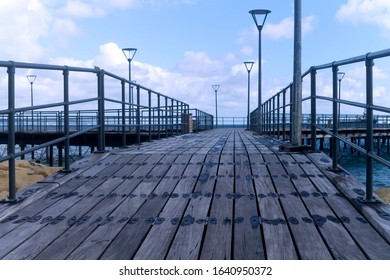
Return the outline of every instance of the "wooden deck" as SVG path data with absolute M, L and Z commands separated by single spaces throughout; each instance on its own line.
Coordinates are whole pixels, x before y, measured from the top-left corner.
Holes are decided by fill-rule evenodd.
M 94 154 L 72 165 L 74 171 L 69 174 L 56 174 L 18 194 L 26 198 L 17 205 L 0 205 L 0 259 L 218 259 L 390 259 L 390 207 L 384 204 L 362 205 L 356 199 L 364 193 L 363 185 L 346 173 L 328 171 L 332 161 L 321 153 L 291 153 L 279 152 L 279 143 L 240 129 L 219 129 L 211 131 L 178 136 L 99 154 Z

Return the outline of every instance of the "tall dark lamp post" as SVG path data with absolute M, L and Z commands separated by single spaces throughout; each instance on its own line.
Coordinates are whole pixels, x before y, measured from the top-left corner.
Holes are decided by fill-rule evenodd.
M 339 84 L 339 89 L 338 98 L 340 101 L 341 97 L 341 82 L 343 79 L 345 75 L 345 72 L 338 72 L 337 76 Z M 340 125 L 341 116 L 341 112 L 340 108 L 341 104 L 339 101 L 338 106 L 338 117 L 339 127 Z
M 252 69 L 254 62 L 252 61 L 245 61 L 244 63 L 247 71 L 248 73 L 248 93 L 247 110 L 247 130 L 251 129 L 250 128 L 250 72 Z
M 212 85 L 212 87 L 215 93 L 215 110 L 216 114 L 215 112 L 216 118 L 216 129 L 218 126 L 218 113 L 217 106 L 218 108 L 217 103 L 217 93 L 220 87 L 220 85 Z
M 122 50 L 125 56 L 128 61 L 129 65 L 129 79 L 130 83 L 132 81 L 131 76 L 132 78 L 131 71 L 131 63 L 137 51 L 137 49 L 135 48 L 123 48 Z M 132 121 L 132 111 L 133 97 L 132 86 L 129 82 L 129 104 L 130 102 L 129 109 L 129 118 L 130 118 L 129 122 L 131 125 Z M 131 126 L 129 129 L 131 130 Z
M 259 52 L 258 59 L 259 59 L 258 66 L 258 107 L 259 113 L 260 115 L 258 116 L 259 120 L 259 130 L 261 133 L 262 129 L 262 111 L 261 107 L 262 101 L 262 79 L 261 62 L 262 58 L 261 57 L 261 32 L 265 23 L 268 14 L 272 12 L 270 10 L 262 9 L 255 9 L 257 10 L 252 10 L 248 12 L 252 15 L 252 16 L 255 23 L 259 32 Z

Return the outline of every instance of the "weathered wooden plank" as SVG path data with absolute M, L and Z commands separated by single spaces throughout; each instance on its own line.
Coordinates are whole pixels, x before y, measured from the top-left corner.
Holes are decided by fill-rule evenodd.
M 99 197 L 103 194 L 100 200 L 87 207 L 82 204 L 77 205 L 66 212 L 67 216 L 77 216 L 77 221 L 70 226 L 63 224 L 57 228 L 57 232 L 63 229 L 64 233 L 37 255 L 33 259 L 65 259 L 72 251 L 76 249 L 85 238 L 90 235 L 93 230 L 100 227 L 109 227 L 114 223 L 121 219 L 111 214 L 124 200 L 131 191 L 146 178 L 151 169 L 155 167 L 158 161 L 162 156 L 158 155 L 153 156 L 143 155 L 133 161 L 132 165 L 123 167 L 115 176 L 106 181 L 95 191 L 94 196 Z M 88 221 L 84 223 L 78 223 L 86 217 L 88 217 Z M 77 214 L 76 210 L 82 210 L 82 213 Z M 80 236 L 84 236 L 81 240 Z M 135 202 L 134 207 L 137 207 Z
M 205 155 L 198 155 L 194 154 L 191 159 L 176 187 L 172 193 L 169 193 L 170 197 L 163 209 L 158 217 L 158 219 L 165 222 L 157 226 L 153 226 L 145 238 L 145 239 L 135 255 L 133 259 L 140 260 L 144 260 L 148 259 L 153 260 L 164 259 L 168 251 L 170 245 L 180 224 L 179 222 L 182 218 L 184 211 L 188 204 L 191 197 L 195 196 L 194 189 L 197 180 L 201 170 Z
M 205 236 L 201 252 L 200 259 L 208 259 L 221 260 L 225 259 L 229 260 L 233 258 L 232 253 L 232 239 L 233 225 L 234 221 L 233 212 L 234 175 L 233 155 L 227 152 L 231 152 L 234 146 L 234 140 L 229 138 L 223 149 L 220 159 L 214 196 L 209 216 L 209 220 L 206 229 Z
M 311 260 L 320 259 L 333 259 L 327 248 L 310 215 L 307 211 L 305 206 L 299 197 L 289 194 L 296 192 L 289 176 L 284 169 L 281 163 L 275 155 L 267 154 L 264 158 L 276 189 L 286 216 L 284 217 L 280 217 L 279 223 L 289 223 L 290 227 L 297 250 L 300 259 L 307 259 Z
M 357 210 L 344 196 L 339 193 L 337 189 L 322 173 L 314 164 L 310 165 L 306 164 L 299 164 L 307 176 L 319 190 L 319 194 L 324 198 L 333 210 L 339 220 L 338 222 L 343 224 L 344 226 L 362 249 L 369 259 L 390 259 L 390 244 L 384 240 L 372 226 L 370 223 L 364 222 L 365 220 L 361 214 Z M 303 162 L 308 157 L 298 154 L 294 154 L 293 157 L 298 162 Z
M 255 154 L 253 153 L 249 155 L 253 174 L 253 178 L 255 185 L 260 213 L 261 218 L 267 221 L 276 221 L 285 215 L 281 206 L 279 198 L 273 184 L 271 177 L 268 172 L 266 164 L 263 158 L 260 154 Z M 266 259 L 277 260 L 290 260 L 297 259 L 298 257 L 290 231 L 287 223 L 279 223 L 263 222 L 262 225 L 266 255 Z
M 74 196 L 69 194 L 74 194 L 76 189 L 82 184 L 89 180 L 91 176 L 84 176 L 81 174 L 75 176 L 70 180 L 65 181 L 65 182 L 61 187 L 50 192 L 44 197 L 28 204 L 14 215 L 13 211 L 7 216 L 1 220 L 0 237 L 17 227 L 28 221 L 27 217 L 33 217 L 39 215 L 40 212 L 49 207 L 54 205 L 65 197 Z M 98 170 L 101 172 L 118 159 L 120 158 L 120 156 L 116 156 L 109 159 L 105 159 L 99 166 Z M 92 169 L 97 170 L 97 166 Z M 67 203 L 70 200 L 66 200 Z M 9 222 L 3 222 L 8 220 Z M 12 217 L 12 221 L 9 221 L 11 219 Z
M 241 141 L 241 138 L 237 135 L 235 142 L 234 164 L 235 166 L 235 191 L 236 197 L 235 201 L 234 234 L 234 259 L 264 259 L 265 257 L 264 246 L 262 242 L 262 233 L 260 230 L 260 224 L 259 213 L 257 207 L 257 201 L 252 179 L 252 173 L 250 167 L 250 162 L 246 152 L 245 147 Z
M 28 205 L 45 196 L 68 181 L 72 179 L 88 169 L 96 170 L 103 166 L 94 166 L 99 162 L 103 162 L 108 155 L 108 154 L 93 154 L 88 156 L 79 163 L 74 163 L 71 167 L 72 172 L 68 174 L 64 173 L 56 173 L 51 175 L 37 183 L 18 192 L 16 195 L 24 200 L 16 204 L 6 204 L 0 205 L 0 220 L 1 220 L 8 216 L 12 215 L 16 212 L 22 209 L 27 207 Z M 113 158 L 109 159 L 112 160 Z
M 262 258 L 273 259 L 295 259 L 362 258 L 361 252 L 354 255 L 355 250 L 361 250 L 368 259 L 390 259 L 389 242 L 385 240 L 387 234 L 385 216 L 387 210 L 381 205 L 367 206 L 357 203 L 356 197 L 361 196 L 363 188 L 354 186 L 355 181 L 344 173 L 335 174 L 325 169 L 331 164 L 317 154 L 309 155 L 310 161 L 302 154 L 281 154 L 278 150 L 279 143 L 243 130 L 219 129 L 209 132 L 178 136 L 93 156 L 81 165 L 75 164 L 75 171 L 66 175 L 54 175 L 43 184 L 57 184 L 49 190 L 38 186 L 37 197 L 31 187 L 29 203 L 4 214 L 0 213 L 0 256 L 5 249 L 4 258 L 9 259 L 35 258 L 40 259 L 86 259 L 113 258 L 118 248 L 123 257 L 116 258 L 153 259 L 204 259 L 261 258 L 250 254 L 261 251 Z M 42 221 L 50 216 L 56 219 Z M 348 203 L 344 195 L 353 203 Z M 19 216 L 12 220 L 13 215 Z
M 132 217 L 134 223 L 128 223 L 122 228 L 118 234 L 112 241 L 102 255 L 100 259 L 132 259 L 152 225 L 158 226 L 161 223 L 166 221 L 156 220 L 169 197 L 170 196 L 163 194 L 170 194 L 173 190 L 180 179 L 184 170 L 190 159 L 190 155 L 179 155 L 170 169 L 167 168 L 164 173 L 165 175 L 163 179 L 153 186 L 150 183 L 150 193 L 155 195 L 156 197 L 151 197 L 145 201 L 145 202 Z M 173 159 L 168 155 L 166 157 L 168 161 L 172 163 Z M 141 185 L 142 189 L 148 186 Z M 107 238 L 106 234 L 103 238 Z
M 299 195 L 306 206 L 311 216 L 316 223 L 319 230 L 330 251 L 335 259 L 367 259 L 348 232 L 340 222 L 322 196 L 310 195 L 319 191 L 318 190 L 304 173 L 298 163 L 293 159 L 291 155 L 284 154 L 280 154 L 279 158 L 283 163 L 283 165 L 292 179 L 292 181 Z M 305 165 L 309 168 L 314 165 L 303 160 L 300 165 Z
M 341 193 L 347 197 L 361 213 L 367 221 L 374 225 L 377 231 L 390 243 L 390 206 L 382 202 L 382 203 L 365 204 L 358 201 L 358 197 L 365 197 L 365 186 L 355 178 L 345 171 L 341 172 L 332 172 L 330 167 L 331 163 L 330 159 L 323 153 L 314 153 L 307 155 L 316 165 L 329 179 L 338 189 Z
M 187 260 L 192 259 L 198 259 L 202 243 L 202 238 L 205 226 L 205 222 L 208 218 L 208 214 L 210 205 L 214 191 L 214 187 L 217 174 L 220 151 L 212 153 L 210 152 L 206 157 L 205 165 L 203 167 L 195 188 L 195 192 L 200 194 L 197 198 L 192 198 L 186 210 L 183 218 L 180 223 L 180 226 L 170 248 L 166 259 L 185 259 Z
M 24 223 L 17 230 L 15 235 L 11 233 L 7 236 L 13 239 L 9 243 L 16 248 L 11 253 L 4 257 L 6 259 L 21 259 L 32 258 L 44 248 L 69 228 L 69 221 L 74 217 L 81 217 L 88 209 L 93 207 L 97 201 L 104 199 L 104 192 L 96 193 L 96 188 L 105 181 L 116 171 L 119 170 L 128 159 L 124 158 L 119 158 L 118 160 L 108 165 L 105 169 L 100 172 L 99 176 L 95 176 L 87 180 L 80 180 L 80 184 L 72 183 L 76 188 L 70 193 L 60 194 L 61 199 L 60 203 L 53 204 L 34 216 L 39 215 L 40 219 L 32 223 L 28 222 Z M 53 198 L 49 196 L 40 202 L 44 205 L 46 201 L 49 201 Z M 15 247 L 19 244 L 22 244 L 18 247 Z M 27 240 L 27 242 L 21 242 Z

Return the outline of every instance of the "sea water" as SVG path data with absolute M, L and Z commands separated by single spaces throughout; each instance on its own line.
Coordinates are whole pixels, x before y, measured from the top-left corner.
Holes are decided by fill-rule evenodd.
M 351 153 L 346 151 L 341 148 L 340 153 L 339 165 L 345 169 L 361 182 L 365 184 L 366 180 L 366 159 L 365 155 L 359 155 L 356 153 L 351 154 Z M 390 188 L 390 168 L 374 160 L 373 163 L 373 189 L 375 190 L 383 188 Z M 385 154 L 381 156 L 388 161 L 390 161 L 390 155 Z

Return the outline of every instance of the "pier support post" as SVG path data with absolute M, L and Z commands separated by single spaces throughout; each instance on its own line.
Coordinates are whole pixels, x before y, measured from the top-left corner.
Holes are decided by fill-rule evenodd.
M 316 151 L 316 129 L 317 131 L 316 124 L 316 114 L 317 116 L 316 109 L 316 71 L 313 67 L 311 70 L 311 147 L 312 151 Z
M 337 135 L 338 133 L 338 114 L 339 116 L 338 108 L 338 104 L 337 100 L 338 96 L 338 67 L 334 65 L 332 66 L 333 82 L 333 102 L 332 100 L 333 108 L 333 134 Z M 331 137 L 332 143 L 332 169 L 337 171 L 338 167 L 339 147 L 339 140 L 335 137 Z
M 367 112 L 366 116 L 367 124 L 366 123 L 367 128 L 366 135 L 367 133 L 366 142 L 366 151 L 367 155 L 366 162 L 366 194 L 365 198 L 360 198 L 360 201 L 364 203 L 372 203 L 378 201 L 373 196 L 373 158 L 369 155 L 373 153 L 373 111 L 372 107 L 373 103 L 373 68 L 374 64 L 373 60 L 369 58 L 367 53 L 366 60 L 366 106 L 367 104 L 366 112 Z
M 302 34 L 301 23 L 301 0 L 295 0 L 294 9 L 294 71 L 293 88 L 292 111 L 292 115 L 293 119 L 292 124 L 292 137 L 291 141 L 293 146 L 300 146 L 302 139 L 302 88 L 301 67 L 301 45 L 302 43 L 301 38 Z
M 98 126 L 99 124 L 98 133 L 98 152 L 104 152 L 105 150 L 105 108 L 104 104 L 105 100 L 104 95 L 104 71 L 99 69 L 97 69 L 98 85 L 97 84 L 98 90 Z
M 64 169 L 60 171 L 66 173 L 67 173 L 71 172 L 70 165 L 70 143 L 69 134 L 70 136 L 69 129 L 69 70 L 67 69 L 63 71 L 64 81 L 64 134 L 66 138 L 64 142 L 65 164 Z
M 126 80 L 122 79 L 121 83 L 122 101 L 121 99 L 122 105 L 122 115 L 121 113 L 122 121 L 121 119 L 122 125 L 122 146 L 123 148 L 126 147 L 126 114 L 125 101 L 126 103 L 125 96 L 125 92 L 126 94 L 125 87 L 125 81 Z M 129 126 L 130 128 L 130 124 L 129 122 Z
M 8 135 L 7 154 L 9 158 L 8 162 L 9 164 L 9 197 L 3 202 L 14 203 L 18 202 L 18 199 L 16 197 L 16 177 L 15 154 L 15 94 L 15 66 L 13 62 L 11 67 L 10 65 L 7 70 L 8 76 L 8 111 L 9 109 L 8 118 Z

